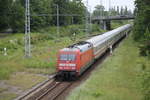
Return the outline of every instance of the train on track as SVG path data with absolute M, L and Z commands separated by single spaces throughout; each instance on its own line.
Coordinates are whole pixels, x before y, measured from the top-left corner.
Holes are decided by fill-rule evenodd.
M 87 40 L 83 41 L 80 42 L 72 45 L 66 48 L 60 50 L 58 54 L 57 65 L 57 73 L 56 78 L 59 79 L 75 79 L 77 78 L 87 70 L 94 62 L 95 61 L 104 54 L 107 50 L 111 50 L 113 45 L 116 43 L 130 32 L 132 28 L 132 25 L 128 24 L 127 24 L 111 31 L 105 33 L 101 35 L 95 36 Z

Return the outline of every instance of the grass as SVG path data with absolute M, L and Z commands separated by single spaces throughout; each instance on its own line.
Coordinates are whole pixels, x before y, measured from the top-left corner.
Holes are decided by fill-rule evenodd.
M 11 100 L 15 99 L 17 95 L 13 93 L 3 93 L 1 94 L 0 95 L 0 100 Z
M 13 75 L 12 75 L 9 81 L 8 79 L 6 82 L 6 84 L 13 86 L 18 87 L 22 90 L 26 90 L 31 88 L 36 85 L 36 84 L 41 82 L 42 81 L 46 80 L 48 78 L 45 76 L 37 75 L 29 73 L 17 73 Z
M 46 74 L 47 75 L 55 72 L 56 67 L 56 59 L 58 50 L 69 45 L 74 43 L 75 41 L 69 36 L 61 36 L 61 38 L 57 39 L 56 35 L 54 35 L 52 36 L 51 32 L 47 33 L 43 32 L 42 34 L 40 33 L 31 33 L 32 35 L 31 41 L 32 45 L 32 57 L 28 59 L 27 60 L 24 56 L 24 34 L 11 34 L 6 37 L 0 39 L 0 83 L 4 81 L 7 86 L 6 89 L 0 88 L 0 96 L 0 100 L 11 100 L 17 96 L 19 95 L 15 93 L 12 93 L 11 89 L 7 89 L 10 87 L 12 88 L 14 87 L 18 87 L 19 90 L 24 91 L 25 91 L 30 88 L 41 82 L 47 78 L 48 77 L 44 75 Z M 4 56 L 3 51 L 4 48 L 7 48 L 7 56 Z M 85 35 L 86 34 L 81 33 L 76 36 L 77 37 L 81 37 Z M 2 87 L 4 86 L 0 84 L 0 87 Z M 79 39 L 75 40 L 78 41 L 79 41 Z
M 149 60 L 147 58 L 141 57 L 139 55 L 139 50 L 136 43 L 133 40 L 131 36 L 127 39 L 114 51 L 113 56 L 111 56 L 105 60 L 103 64 L 102 64 L 95 70 L 87 81 L 78 87 L 74 90 L 72 92 L 68 98 L 66 99 L 69 100 L 143 100 L 143 94 L 141 90 L 142 88 L 143 87 L 141 83 L 142 83 L 143 77 L 141 77 L 141 73 L 143 72 L 143 65 L 147 68 L 149 68 L 150 64 Z
M 4 81 L 7 86 L 6 89 L 0 88 L 0 96 L 0 100 L 11 100 L 17 96 L 19 95 L 15 93 L 13 93 L 7 88 L 12 87 L 18 87 L 19 90 L 24 91 L 32 87 L 46 79 L 48 74 L 54 73 L 56 69 L 56 59 L 58 50 L 74 43 L 82 39 L 78 39 L 81 38 L 85 37 L 85 33 L 79 31 L 79 32 L 76 36 L 76 40 L 73 40 L 72 36 L 73 37 L 71 32 L 68 31 L 71 30 L 63 27 L 63 32 L 68 32 L 65 34 L 63 36 L 61 32 L 61 36 L 58 41 L 56 34 L 51 34 L 56 32 L 48 30 L 44 32 L 40 33 L 31 33 L 31 40 L 32 46 L 31 44 L 32 50 L 32 57 L 28 59 L 27 60 L 24 56 L 24 34 L 11 34 L 6 37 L 0 38 L 0 83 Z M 7 56 L 4 56 L 3 48 L 7 48 Z M 93 34 L 98 34 L 95 30 Z M 0 84 L 0 87 L 4 86 Z M 67 36 L 65 36 L 69 34 L 71 35 Z M 72 27 L 76 27 L 74 26 L 69 26 Z M 74 30 L 72 31 L 76 31 L 78 30 Z
M 56 67 L 56 59 L 58 50 L 81 40 L 85 39 L 86 35 L 82 29 L 84 29 L 84 26 L 76 25 L 78 26 L 72 25 L 74 26 L 62 27 L 60 28 L 60 32 L 59 37 L 60 35 L 59 41 L 58 38 L 56 30 L 56 27 L 52 27 L 44 29 L 42 29 L 40 33 L 31 33 L 31 43 L 32 43 L 31 47 L 32 53 L 32 57 L 28 59 L 27 60 L 24 56 L 24 34 L 16 34 L 8 35 L 7 37 L 3 38 L 0 39 L 0 81 L 5 81 L 8 86 L 13 87 L 18 87 L 23 91 L 30 88 L 36 84 L 47 78 L 43 76 L 46 74 L 47 75 L 52 73 L 55 72 Z M 4 93 L 2 89 L 0 90 L 2 91 L 0 94 L 0 100 L 8 100 L 13 99 L 17 95 L 6 90 Z M 99 29 L 98 25 L 93 25 L 93 32 L 90 34 L 97 34 L 104 31 Z M 7 54 L 9 55 L 5 56 L 3 54 L 3 48 L 7 48 Z M 74 38 L 72 33 L 76 33 L 76 36 Z M 75 41 L 74 39 L 76 37 Z
M 71 35 L 75 32 L 79 34 L 76 34 L 76 38 L 78 38 L 85 37 L 85 33 L 78 29 L 82 29 L 84 27 L 81 25 L 76 25 L 78 26 L 73 25 L 71 26 L 65 27 L 61 27 L 60 29 L 61 31 L 59 40 L 57 39 L 57 35 L 55 31 L 55 27 L 53 28 L 48 28 L 44 30 L 40 30 L 44 33 L 43 34 L 39 33 L 32 33 L 31 44 L 32 42 L 31 48 L 32 46 L 32 57 L 28 59 L 25 59 L 24 56 L 24 34 L 16 34 L 8 36 L 4 38 L 0 39 L 0 80 L 2 80 L 9 79 L 12 74 L 16 72 L 28 72 L 40 74 L 49 74 L 55 72 L 56 60 L 58 50 L 67 46 L 74 43 L 75 42 L 72 38 L 73 36 Z M 94 32 L 100 31 L 98 27 L 95 26 L 97 25 L 92 25 L 94 26 L 93 31 Z M 7 48 L 7 56 L 4 56 L 4 48 Z M 81 39 L 76 39 L 76 42 L 80 40 Z M 98 33 L 93 33 L 96 34 Z
M 116 20 L 115 22 L 115 20 L 111 22 L 111 26 L 113 30 L 114 29 L 122 25 L 129 24 L 133 24 L 133 20 L 125 21 L 120 20 Z
M 6 91 L 8 89 L 1 87 L 0 88 L 0 93 Z
M 15 49 L 10 46 L 10 49 L 8 46 L 8 55 L 6 56 L 0 55 L 0 79 L 9 79 L 10 75 L 15 72 L 21 71 L 25 71 L 28 70 L 28 72 L 30 68 L 39 69 L 45 69 L 52 70 L 48 73 L 51 73 L 55 71 L 55 67 L 56 59 L 57 50 L 64 47 L 64 46 L 68 45 L 73 42 L 68 38 L 62 38 L 62 40 L 64 39 L 67 41 L 63 41 L 59 43 L 55 43 L 54 40 L 44 40 L 40 42 L 42 43 L 36 43 L 33 45 L 32 46 L 32 57 L 28 59 L 26 59 L 24 58 L 24 54 L 23 45 L 19 45 L 18 43 L 15 43 L 16 46 L 14 46 L 18 48 L 16 49 Z M 10 44 L 9 44 L 7 45 L 12 45 Z M 20 38 L 23 36 L 19 37 Z

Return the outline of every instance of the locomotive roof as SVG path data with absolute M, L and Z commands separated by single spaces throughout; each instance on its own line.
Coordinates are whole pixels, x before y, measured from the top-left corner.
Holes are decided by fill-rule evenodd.
M 71 52 L 72 51 L 76 51 L 81 50 L 79 51 L 84 52 L 90 49 L 88 48 L 91 48 L 91 44 L 87 42 L 81 41 L 83 42 L 80 42 L 76 44 L 72 45 L 67 48 L 62 49 L 61 51 L 70 51 Z

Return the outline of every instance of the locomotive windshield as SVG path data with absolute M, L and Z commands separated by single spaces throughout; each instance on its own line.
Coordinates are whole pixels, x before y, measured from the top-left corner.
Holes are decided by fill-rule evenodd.
M 75 61 L 76 57 L 75 54 L 63 54 L 61 55 L 60 56 L 60 60 L 63 61 Z

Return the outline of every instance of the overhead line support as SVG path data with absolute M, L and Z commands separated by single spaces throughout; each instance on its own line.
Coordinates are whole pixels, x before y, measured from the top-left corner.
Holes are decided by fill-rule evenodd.
M 25 3 L 25 8 L 26 6 L 25 13 L 25 57 L 31 57 L 31 42 L 30 29 L 30 0 L 26 0 Z

